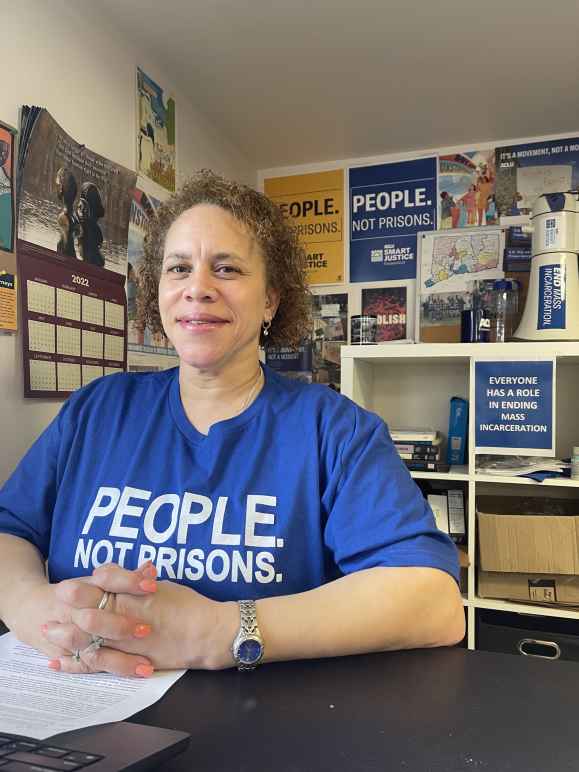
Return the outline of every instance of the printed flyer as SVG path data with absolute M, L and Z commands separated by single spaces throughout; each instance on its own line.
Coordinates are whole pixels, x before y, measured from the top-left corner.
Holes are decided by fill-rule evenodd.
M 439 181 L 440 229 L 453 229 L 497 224 L 498 218 L 494 192 L 495 184 L 495 154 L 494 149 L 457 153 L 439 157 Z
M 342 169 L 324 172 L 264 179 L 264 193 L 278 204 L 306 249 L 308 281 L 310 285 L 344 282 L 343 213 L 344 182 Z
M 437 159 L 433 157 L 421 159 L 350 169 L 350 282 L 368 282 L 389 280 L 412 279 L 416 277 L 417 259 L 417 234 L 421 231 L 435 230 L 437 225 Z
M 141 69 L 137 67 L 137 171 L 169 191 L 175 191 L 176 165 L 176 148 L 175 136 L 176 132 L 175 99 L 169 94 Z

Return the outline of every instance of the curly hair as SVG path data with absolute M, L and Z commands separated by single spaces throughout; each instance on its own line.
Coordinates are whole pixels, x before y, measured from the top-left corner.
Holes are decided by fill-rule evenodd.
M 216 205 L 227 211 L 248 228 L 254 236 L 264 257 L 267 286 L 280 292 L 280 303 L 267 337 L 261 336 L 260 345 L 297 347 L 302 340 L 310 334 L 311 324 L 310 319 L 311 297 L 306 282 L 306 260 L 305 251 L 277 205 L 266 196 L 247 186 L 226 179 L 204 168 L 197 172 L 174 194 L 158 208 L 156 216 L 149 219 L 144 245 L 144 255 L 138 271 L 139 289 L 135 323 L 140 330 L 147 327 L 154 333 L 163 333 L 157 294 L 165 240 L 169 228 L 181 214 L 199 203 Z

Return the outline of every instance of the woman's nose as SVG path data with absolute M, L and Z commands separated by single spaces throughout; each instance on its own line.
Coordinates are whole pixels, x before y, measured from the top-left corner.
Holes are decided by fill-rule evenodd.
M 186 285 L 184 291 L 184 296 L 191 300 L 211 300 L 215 299 L 217 292 L 215 281 L 212 271 L 202 267 L 198 267 L 190 272 L 186 280 Z

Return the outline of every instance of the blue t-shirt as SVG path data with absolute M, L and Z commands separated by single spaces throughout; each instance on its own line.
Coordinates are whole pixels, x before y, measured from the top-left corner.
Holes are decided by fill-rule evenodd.
M 163 579 L 177 580 L 218 601 L 305 592 L 343 574 L 374 566 L 431 566 L 458 576 L 456 550 L 449 538 L 437 530 L 431 510 L 400 459 L 382 420 L 326 387 L 290 381 L 265 366 L 265 386 L 253 404 L 240 415 L 213 425 L 205 437 L 187 419 L 180 397 L 177 369 L 156 373 L 112 375 L 102 378 L 73 394 L 0 491 L 0 530 L 33 541 L 47 560 L 51 582 L 89 574 L 96 566 L 112 561 L 131 569 L 151 558 Z

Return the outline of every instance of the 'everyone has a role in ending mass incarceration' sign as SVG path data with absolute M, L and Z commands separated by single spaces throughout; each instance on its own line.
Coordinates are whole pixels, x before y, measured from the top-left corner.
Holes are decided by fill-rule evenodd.
M 349 172 L 350 198 L 350 282 L 358 282 L 409 279 L 416 278 L 417 232 L 436 230 L 437 202 L 437 159 L 433 157 L 366 167 L 351 168 Z
M 479 360 L 475 362 L 475 452 L 514 455 L 555 455 L 555 439 L 554 435 L 555 417 L 555 359 L 538 361 L 485 361 Z
M 307 274 L 309 284 L 321 284 L 344 282 L 343 215 L 343 203 L 344 191 L 343 170 L 333 170 L 324 172 L 264 179 L 264 192 L 277 203 L 306 249 L 307 259 Z

